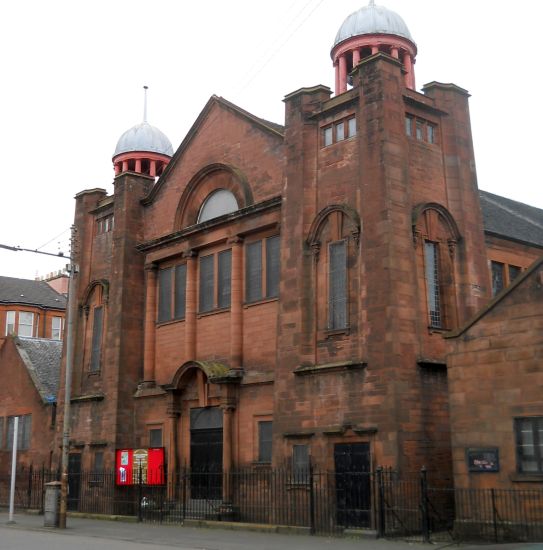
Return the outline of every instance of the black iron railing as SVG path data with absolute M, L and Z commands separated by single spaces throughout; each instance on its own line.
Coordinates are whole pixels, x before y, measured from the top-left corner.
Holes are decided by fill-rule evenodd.
M 69 475 L 68 510 L 96 514 L 135 516 L 143 522 L 181 523 L 193 520 L 271 524 L 298 528 L 313 534 L 339 535 L 349 530 L 371 530 L 376 536 L 428 541 L 489 541 L 502 542 L 543 540 L 543 490 L 468 489 L 452 488 L 451 483 L 429 478 L 424 470 L 413 476 L 399 476 L 395 471 L 379 469 L 372 473 L 318 471 L 313 469 L 272 468 L 260 465 L 253 467 L 234 469 L 228 472 L 181 470 L 168 477 L 161 471 L 155 477 L 149 472 L 140 472 L 134 476 L 131 485 L 117 486 L 115 472 L 86 472 Z M 31 468 L 17 472 L 15 502 L 16 508 L 43 510 L 45 483 L 58 479 L 58 472 Z M 10 475 L 0 475 L 0 506 L 8 506 Z

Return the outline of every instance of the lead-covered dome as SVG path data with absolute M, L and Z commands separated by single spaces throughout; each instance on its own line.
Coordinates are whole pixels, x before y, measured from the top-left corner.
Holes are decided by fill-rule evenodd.
M 117 143 L 113 157 L 116 157 L 121 154 L 129 152 L 148 152 L 157 153 L 162 155 L 173 156 L 173 148 L 171 143 L 165 134 L 157 128 L 146 122 L 142 122 L 123 133 Z
M 414 41 L 405 22 L 397 13 L 382 6 L 375 5 L 372 1 L 370 4 L 361 8 L 347 17 L 341 26 L 336 36 L 333 46 L 334 47 L 345 40 L 354 36 L 359 36 L 369 34 L 384 34 L 400 36 L 414 43 Z

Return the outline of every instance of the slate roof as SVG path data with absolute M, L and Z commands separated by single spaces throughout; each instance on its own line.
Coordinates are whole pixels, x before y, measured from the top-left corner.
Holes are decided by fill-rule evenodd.
M 17 349 L 39 393 L 45 403 L 56 402 L 59 385 L 61 357 L 62 351 L 62 341 L 37 338 L 29 338 L 13 337 Z
M 7 303 L 35 305 L 47 308 L 66 309 L 66 297 L 53 289 L 49 284 L 44 281 L 40 281 L 0 276 L 0 303 Z
M 532 244 L 543 247 L 543 210 L 523 203 L 480 190 L 480 199 L 485 232 L 495 234 L 507 238 Z

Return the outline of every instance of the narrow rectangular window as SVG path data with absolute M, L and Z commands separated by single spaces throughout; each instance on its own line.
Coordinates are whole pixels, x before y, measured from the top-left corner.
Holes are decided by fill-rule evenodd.
M 159 294 L 158 297 L 158 322 L 163 322 L 171 320 L 172 316 L 171 296 L 172 288 L 172 268 L 168 268 L 164 269 L 160 269 L 158 273 Z
M 94 455 L 93 472 L 99 474 L 103 473 L 104 467 L 104 454 L 102 451 L 98 451 L 94 453 Z
M 412 117 L 408 116 L 406 116 L 405 119 L 405 131 L 407 136 L 411 137 L 413 135 L 413 131 L 412 124 L 413 126 L 413 121 Z
M 214 255 L 209 255 L 200 258 L 199 297 L 199 312 L 206 312 L 211 311 L 214 307 Z
M 492 288 L 492 296 L 496 296 L 504 287 L 504 264 L 499 262 L 491 261 L 491 266 Z
M 91 347 L 90 370 L 92 372 L 99 371 L 101 366 L 101 351 L 102 337 L 103 315 L 103 306 L 94 307 L 93 314 L 93 321 L 92 342 Z
M 349 138 L 356 136 L 357 131 L 356 124 L 356 119 L 357 118 L 353 117 L 349 119 L 348 120 L 348 132 Z
M 347 291 L 346 240 L 330 243 L 329 248 L 329 329 L 341 329 L 347 327 Z
M 425 241 L 424 245 L 425 259 L 425 273 L 427 288 L 427 297 L 429 317 L 430 326 L 436 328 L 441 328 L 442 324 L 440 286 L 439 259 L 439 255 L 438 244 L 433 242 Z
M 14 334 L 15 332 L 15 311 L 7 311 L 6 314 L 6 335 Z
M 309 465 L 310 467 L 309 449 L 308 445 L 303 444 L 293 445 L 293 453 L 292 458 L 294 482 L 297 483 L 306 483 L 309 479 Z
M 153 428 L 149 430 L 149 447 L 153 448 L 162 447 L 163 443 L 162 442 L 162 428 Z
M 274 236 L 266 239 L 266 297 L 270 298 L 274 297 L 278 297 L 279 293 L 280 260 L 280 240 L 279 236 Z
M 31 415 L 23 415 L 19 417 L 17 440 L 17 450 L 26 450 L 30 447 L 31 431 Z M 8 417 L 8 430 L 5 448 L 11 450 L 13 443 L 15 416 Z
M 424 140 L 423 139 L 423 125 L 422 121 L 418 120 L 416 120 L 416 139 L 420 141 Z
M 427 124 L 427 141 L 432 144 L 435 143 L 435 126 L 431 124 Z
M 62 324 L 62 318 L 60 317 L 53 317 L 52 319 L 52 323 L 51 338 L 55 340 L 61 340 Z
M 104 478 L 104 451 L 95 451 L 93 459 L 93 465 L 89 481 L 93 485 L 99 485 L 103 484 Z
M 0 417 L 0 449 L 3 449 L 4 447 L 4 443 L 3 439 L 4 435 L 4 417 Z
M 30 448 L 31 438 L 32 414 L 22 416 L 23 421 L 21 426 L 23 426 L 21 438 L 21 449 L 25 449 L 25 450 Z
M 246 248 L 246 301 L 251 302 L 259 300 L 262 298 L 262 241 L 258 241 L 253 243 L 248 244 Z
M 518 471 L 522 473 L 539 474 L 543 474 L 543 417 L 528 417 L 526 418 L 519 418 L 515 419 L 516 444 L 517 450 L 517 461 Z
M 34 314 L 30 312 L 19 312 L 18 332 L 18 336 L 23 337 L 33 337 L 34 333 L 33 331 L 34 321 Z
M 272 421 L 258 421 L 259 437 L 259 447 L 258 462 L 271 462 L 272 458 Z
M 181 319 L 185 318 L 186 298 L 186 264 L 183 264 L 175 266 L 175 275 L 174 298 L 174 317 L 177 319 Z
M 333 129 L 330 125 L 329 127 L 323 129 L 323 140 L 324 146 L 328 146 L 332 144 L 333 142 Z
M 226 250 L 218 254 L 218 308 L 226 308 L 230 307 L 231 301 L 231 250 Z
M 521 273 L 521 268 L 517 266 L 511 265 L 509 265 L 508 268 L 509 277 L 509 281 L 510 283 L 514 281 Z
M 345 125 L 343 121 L 338 123 L 335 126 L 336 136 L 336 140 L 337 142 L 341 141 L 345 139 Z

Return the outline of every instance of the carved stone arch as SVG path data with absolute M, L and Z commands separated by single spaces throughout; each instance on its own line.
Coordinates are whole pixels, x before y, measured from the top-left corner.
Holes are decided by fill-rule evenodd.
M 220 383 L 228 380 L 239 379 L 241 374 L 237 369 L 232 370 L 225 364 L 213 361 L 187 361 L 177 370 L 172 379 L 171 386 L 176 389 L 183 389 L 186 385 L 195 371 L 201 371 L 209 382 L 214 383 Z
M 247 178 L 243 172 L 234 166 L 220 163 L 212 163 L 199 170 L 191 179 L 183 192 L 177 208 L 173 230 L 177 231 L 185 227 L 196 224 L 200 208 L 206 198 L 214 191 L 221 189 L 226 189 L 234 195 L 240 209 L 252 205 L 254 200 L 251 188 Z
M 88 305 L 90 298 L 96 287 L 101 287 L 102 293 L 102 303 L 107 304 L 109 299 L 109 281 L 106 279 L 98 279 L 90 282 L 85 290 L 81 303 L 81 306 L 84 307 Z
M 339 212 L 347 220 L 347 224 L 350 225 L 350 233 L 358 246 L 361 229 L 360 216 L 356 210 L 346 205 L 334 204 L 326 207 L 319 212 L 313 221 L 306 242 L 310 249 L 318 256 L 321 244 L 321 234 L 330 216 L 335 212 Z M 344 228 L 346 224 L 344 220 L 341 221 Z
M 461 241 L 461 235 L 455 220 L 448 210 L 442 204 L 430 202 L 431 203 L 421 203 L 414 208 L 412 214 L 412 225 L 414 244 L 416 245 L 418 238 L 420 235 L 420 227 L 424 213 L 430 210 L 436 211 L 438 215 L 445 223 L 449 232 L 449 240 L 456 242 L 454 243 Z
M 426 319 L 428 328 L 432 330 L 449 330 L 455 328 L 458 324 L 458 306 L 457 302 L 458 290 L 457 286 L 458 276 L 462 267 L 462 257 L 456 254 L 457 246 L 462 237 L 453 216 L 444 206 L 438 203 L 429 202 L 417 205 L 412 211 L 412 220 L 413 242 L 420 287 L 425 295 L 424 310 L 421 306 L 421 319 Z

